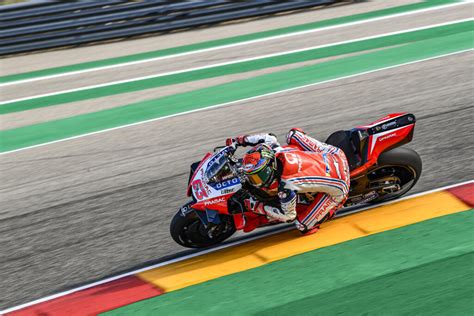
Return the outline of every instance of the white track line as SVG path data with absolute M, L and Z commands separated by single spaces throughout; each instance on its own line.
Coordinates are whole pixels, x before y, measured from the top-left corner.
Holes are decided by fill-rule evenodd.
M 235 64 L 250 61 L 267 58 L 292 54 L 293 53 L 301 52 L 344 44 L 355 43 L 361 41 L 380 38 L 388 36 L 423 30 L 465 22 L 474 20 L 474 18 L 466 18 L 468 19 L 463 19 L 420 27 L 408 29 L 400 31 L 392 32 L 350 40 L 321 45 L 314 46 L 302 49 L 293 50 L 247 58 L 204 66 L 156 74 L 117 81 L 94 85 L 71 89 L 33 96 L 9 100 L 0 102 L 0 105 L 46 97 L 75 92 L 104 87 L 125 83 L 161 77 L 194 71 Z
M 206 254 L 216 252 L 220 250 L 236 246 L 243 244 L 266 237 L 294 229 L 292 225 L 281 229 L 281 230 L 269 232 L 270 233 L 256 236 L 233 242 L 210 249 L 195 253 L 156 264 L 112 277 L 69 290 L 65 291 L 49 296 L 23 304 L 1 311 L 0 314 L 3 314 L 11 312 L 50 300 L 70 294 L 96 286 L 123 278 L 129 276 L 164 266 L 196 257 Z M 399 199 L 378 204 L 359 209 L 339 215 L 335 215 L 335 219 L 382 206 L 396 203 L 405 200 L 421 196 L 459 186 L 471 183 L 474 183 L 474 180 L 469 180 L 464 182 L 438 188 L 407 196 Z
M 90 72 L 122 67 L 172 58 L 213 51 L 223 49 L 246 45 L 267 41 L 302 35 L 312 33 L 319 32 L 368 23 L 395 18 L 405 16 L 440 10 L 467 4 L 473 1 L 469 0 L 467 1 L 461 2 L 438 6 L 429 8 L 406 12 L 364 20 L 341 24 L 320 28 L 297 32 L 280 35 L 242 42 L 214 47 L 198 50 L 159 57 L 148 59 L 135 61 L 100 67 L 52 75 L 15 81 L 0 84 L 0 87 L 5 86 L 55 78 L 80 74 Z
M 134 126 L 157 121 L 188 114 L 217 108 L 241 102 L 246 102 L 265 97 L 288 92 L 314 86 L 336 81 L 355 77 L 377 72 L 427 61 L 454 55 L 460 54 L 474 50 L 473 48 L 464 50 L 432 57 L 396 65 L 359 73 L 351 75 L 323 81 L 301 86 L 269 93 L 252 97 L 237 100 L 212 106 L 202 108 L 178 113 L 125 125 L 93 132 L 49 142 L 17 149 L 1 153 L 0 156 L 21 151 L 35 148 L 84 137 Z

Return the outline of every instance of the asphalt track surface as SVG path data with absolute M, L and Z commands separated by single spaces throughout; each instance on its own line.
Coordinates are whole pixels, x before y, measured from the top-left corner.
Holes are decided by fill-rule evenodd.
M 228 137 L 244 133 L 267 131 L 275 132 L 281 140 L 288 129 L 297 125 L 321 140 L 335 130 L 369 122 L 391 112 L 409 111 L 415 114 L 418 119 L 413 142 L 407 145 L 420 153 L 424 164 L 423 176 L 412 193 L 473 179 L 474 173 L 472 135 L 474 131 L 473 114 L 473 93 L 474 55 L 473 51 L 309 87 L 219 108 L 194 113 L 0 156 L 1 185 L 0 236 L 1 249 L 0 268 L 1 309 L 42 297 L 171 256 L 184 251 L 171 240 L 168 230 L 170 220 L 178 207 L 186 201 L 185 192 L 189 165 Z

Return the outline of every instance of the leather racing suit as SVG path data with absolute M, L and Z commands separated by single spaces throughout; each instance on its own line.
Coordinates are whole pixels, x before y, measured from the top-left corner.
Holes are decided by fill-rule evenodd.
M 275 152 L 278 167 L 274 182 L 264 190 L 268 191 L 277 190 L 281 207 L 263 205 L 257 201 L 251 200 L 246 203 L 254 212 L 263 213 L 273 219 L 285 222 L 295 221 L 296 228 L 303 233 L 311 233 L 317 231 L 321 223 L 331 218 L 338 209 L 342 207 L 348 196 L 350 181 L 348 162 L 342 150 L 317 140 L 307 135 L 300 129 L 294 128 L 287 135 L 287 146 L 282 148 L 273 134 L 260 134 L 241 136 L 237 137 L 237 142 L 245 146 L 264 143 L 270 146 Z M 309 199 L 314 198 L 307 207 L 297 211 L 297 195 L 305 196 Z

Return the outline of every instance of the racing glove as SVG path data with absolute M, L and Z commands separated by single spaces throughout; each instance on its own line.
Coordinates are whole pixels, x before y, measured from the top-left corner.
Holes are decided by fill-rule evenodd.
M 271 220 L 276 220 L 282 222 L 289 222 L 293 221 L 296 217 L 296 210 L 290 211 L 286 213 L 282 210 L 276 207 L 268 206 L 270 205 L 265 205 L 261 202 L 255 199 L 255 198 L 251 196 L 243 201 L 247 210 L 261 215 L 265 215 Z M 295 199 L 296 201 L 296 194 Z
M 247 146 L 252 144 L 248 143 L 246 137 L 247 139 L 248 135 L 240 135 L 235 138 L 227 138 L 226 141 L 226 146 Z
M 295 220 L 297 215 L 296 210 L 296 192 L 289 190 L 285 190 L 278 193 L 280 200 L 281 208 L 273 207 L 268 205 L 264 206 L 264 210 L 268 217 L 275 219 L 282 222 L 291 222 Z
M 296 212 L 296 201 L 297 199 L 296 194 L 294 191 L 287 189 L 283 189 L 285 190 L 281 190 L 278 194 L 280 201 L 281 207 L 281 211 L 285 214 L 286 220 L 284 221 L 293 221 L 296 217 L 297 213 Z
M 272 219 L 275 219 L 281 222 L 291 222 L 295 220 L 296 218 L 296 211 L 286 213 L 282 210 L 276 207 L 274 207 L 266 205 L 265 207 L 264 205 L 264 210 L 268 217 Z

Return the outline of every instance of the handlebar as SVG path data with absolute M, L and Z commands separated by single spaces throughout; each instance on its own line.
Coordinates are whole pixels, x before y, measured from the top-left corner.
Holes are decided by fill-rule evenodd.
M 232 138 L 232 142 L 229 143 L 224 146 L 216 146 L 213 151 L 215 152 L 219 150 L 221 150 L 225 148 L 230 148 L 233 150 L 229 150 L 229 153 L 233 154 L 236 151 L 237 147 L 243 146 L 239 144 L 233 139 Z
M 218 146 L 214 147 L 213 151 L 215 152 L 222 149 L 226 147 L 229 147 L 227 146 Z

